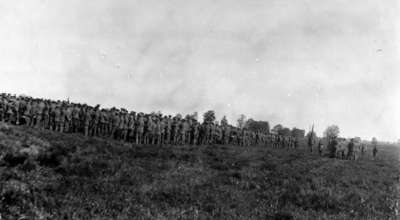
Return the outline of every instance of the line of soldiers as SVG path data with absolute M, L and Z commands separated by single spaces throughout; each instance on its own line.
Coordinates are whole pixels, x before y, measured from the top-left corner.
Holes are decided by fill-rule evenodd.
M 292 137 L 286 137 L 260 132 L 254 132 L 247 129 L 242 129 L 226 124 L 221 124 L 210 122 L 206 122 L 200 123 L 196 118 L 189 115 L 183 118 L 179 114 L 173 118 L 171 115 L 165 116 L 159 113 L 146 114 L 142 113 L 130 112 L 122 108 L 101 109 L 99 105 L 94 107 L 84 104 L 71 103 L 68 101 L 57 101 L 38 99 L 22 96 L 18 96 L 2 93 L 0 96 L 0 121 L 6 122 L 17 125 L 21 124 L 40 129 L 47 129 L 64 133 L 81 133 L 87 136 L 107 137 L 122 141 L 138 144 L 169 144 L 178 145 L 191 144 L 195 145 L 214 144 L 231 144 L 243 146 L 270 144 L 274 147 L 279 148 L 287 147 L 295 149 L 298 145 L 298 141 Z

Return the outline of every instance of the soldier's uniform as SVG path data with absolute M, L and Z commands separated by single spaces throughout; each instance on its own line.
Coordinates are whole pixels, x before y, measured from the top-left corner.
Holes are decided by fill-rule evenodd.
M 135 128 L 136 126 L 136 133 L 135 131 L 136 139 L 135 137 L 136 141 L 136 144 L 143 144 L 143 140 L 144 130 L 145 123 L 144 118 L 142 114 L 139 114 L 138 117 L 137 122 Z
M 199 143 L 199 139 L 200 127 L 199 123 L 196 121 L 197 122 L 193 123 L 193 142 L 192 140 L 193 145 L 197 145 Z
M 72 132 L 77 132 L 79 131 L 80 121 L 80 110 L 78 106 L 74 106 L 73 110 L 72 111 Z
M 89 108 L 88 107 L 84 113 L 84 134 L 86 137 L 89 136 L 90 126 L 90 124 L 92 120 L 92 118 L 91 118 L 93 114 L 92 110 Z
M 172 124 L 173 133 L 172 131 L 173 139 L 173 144 L 176 145 L 178 144 L 179 135 L 180 123 L 179 119 L 178 118 L 174 118 L 173 125 Z
M 64 132 L 70 132 L 70 128 L 72 120 L 72 109 L 70 107 L 66 106 L 65 108 L 64 106 L 62 113 L 63 111 L 64 118 L 63 116 L 64 120 Z
M 135 117 L 134 113 L 130 113 L 132 114 L 129 114 L 128 119 L 128 136 L 129 142 L 134 142 L 135 134 Z
M 352 139 L 349 144 L 347 146 L 348 150 L 346 158 L 349 160 L 355 159 L 354 158 L 354 143 Z
M 128 121 L 126 121 L 125 115 L 126 114 L 121 112 L 120 116 L 119 131 L 120 135 L 119 136 L 119 140 L 125 141 L 127 136 L 127 131 L 128 127 L 127 125 Z
M 106 136 L 108 133 L 108 116 L 107 112 L 103 109 L 101 110 L 100 119 L 100 135 L 102 136 Z
M 61 116 L 61 111 L 60 107 L 56 107 L 54 111 L 54 120 L 55 124 L 54 129 L 55 131 L 62 132 L 61 118 L 62 114 Z
M 170 144 L 171 143 L 172 125 L 172 121 L 171 116 L 168 116 L 168 118 L 166 120 L 165 135 L 166 133 L 165 142 L 166 144 Z
M 49 129 L 50 123 L 50 111 L 49 106 L 46 105 L 44 109 L 43 110 L 43 129 Z
M 186 143 L 187 134 L 189 130 L 189 124 L 187 120 L 183 119 L 183 121 L 181 123 L 180 128 L 181 126 L 180 133 L 180 141 L 179 141 L 181 145 L 185 145 Z
M 156 144 L 161 145 L 161 131 L 162 131 L 161 127 L 161 123 L 159 119 L 156 119 L 155 123 L 154 124 L 154 135 L 155 135 L 153 140 L 153 144 Z
M 93 136 L 98 136 L 99 125 L 100 115 L 100 110 L 98 108 L 96 109 L 92 112 L 91 120 L 92 118 L 91 125 L 91 133 L 90 131 L 92 137 Z
M 164 144 L 165 140 L 166 126 L 166 119 L 164 116 L 164 118 L 160 120 L 160 134 L 161 132 L 160 143 L 161 145 Z

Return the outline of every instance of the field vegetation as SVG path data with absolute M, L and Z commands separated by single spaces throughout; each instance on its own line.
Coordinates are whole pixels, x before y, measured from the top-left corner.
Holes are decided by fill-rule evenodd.
M 86 138 L 79 134 L 62 134 L 49 131 L 41 131 L 23 127 L 16 127 L 0 124 L 0 213 L 2 219 L 394 219 L 398 218 L 399 184 L 399 149 L 395 146 L 381 146 L 376 161 L 369 157 L 354 161 L 331 159 L 319 156 L 315 153 L 311 154 L 304 149 L 274 149 L 269 146 L 247 147 L 214 145 L 206 146 L 134 146 L 116 141 L 96 138 Z

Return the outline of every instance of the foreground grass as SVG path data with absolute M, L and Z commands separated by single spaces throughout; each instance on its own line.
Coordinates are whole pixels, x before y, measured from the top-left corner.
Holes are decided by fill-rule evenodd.
M 238 219 L 396 219 L 399 176 L 399 160 L 397 147 L 387 147 L 380 149 L 380 158 L 373 160 L 346 161 L 323 158 L 306 153 L 303 149 L 296 150 L 272 149 L 265 146 L 245 148 L 233 146 L 132 146 L 113 141 L 93 138 L 86 139 L 80 135 L 65 135 L 46 131 L 40 132 L 29 128 L 0 128 L 0 145 L 5 153 L 8 147 L 18 141 L 23 145 L 27 142 L 51 146 L 33 159 L 17 160 L 3 155 L 3 161 L 0 166 L 0 178 L 2 190 L 0 212 L 4 219 L 21 217 L 43 219 Z

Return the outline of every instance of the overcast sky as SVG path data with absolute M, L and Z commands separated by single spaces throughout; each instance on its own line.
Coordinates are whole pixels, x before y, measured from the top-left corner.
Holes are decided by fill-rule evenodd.
M 368 139 L 376 135 L 378 139 L 395 140 L 400 137 L 400 15 L 398 0 L 329 0 L 201 0 L 145 0 L 141 1 L 103 0 L 90 1 L 74 0 L 63 1 L 49 0 L 11 1 L 0 2 L 0 87 L 2 91 L 39 97 L 57 98 L 102 105 L 106 107 L 115 106 L 148 112 L 158 110 L 167 113 L 192 113 L 215 109 L 219 118 L 225 113 L 233 124 L 241 113 L 258 120 L 268 120 L 273 125 L 280 123 L 286 126 L 308 129 L 314 122 L 319 136 L 330 123 L 339 125 L 343 137 L 358 136 Z

